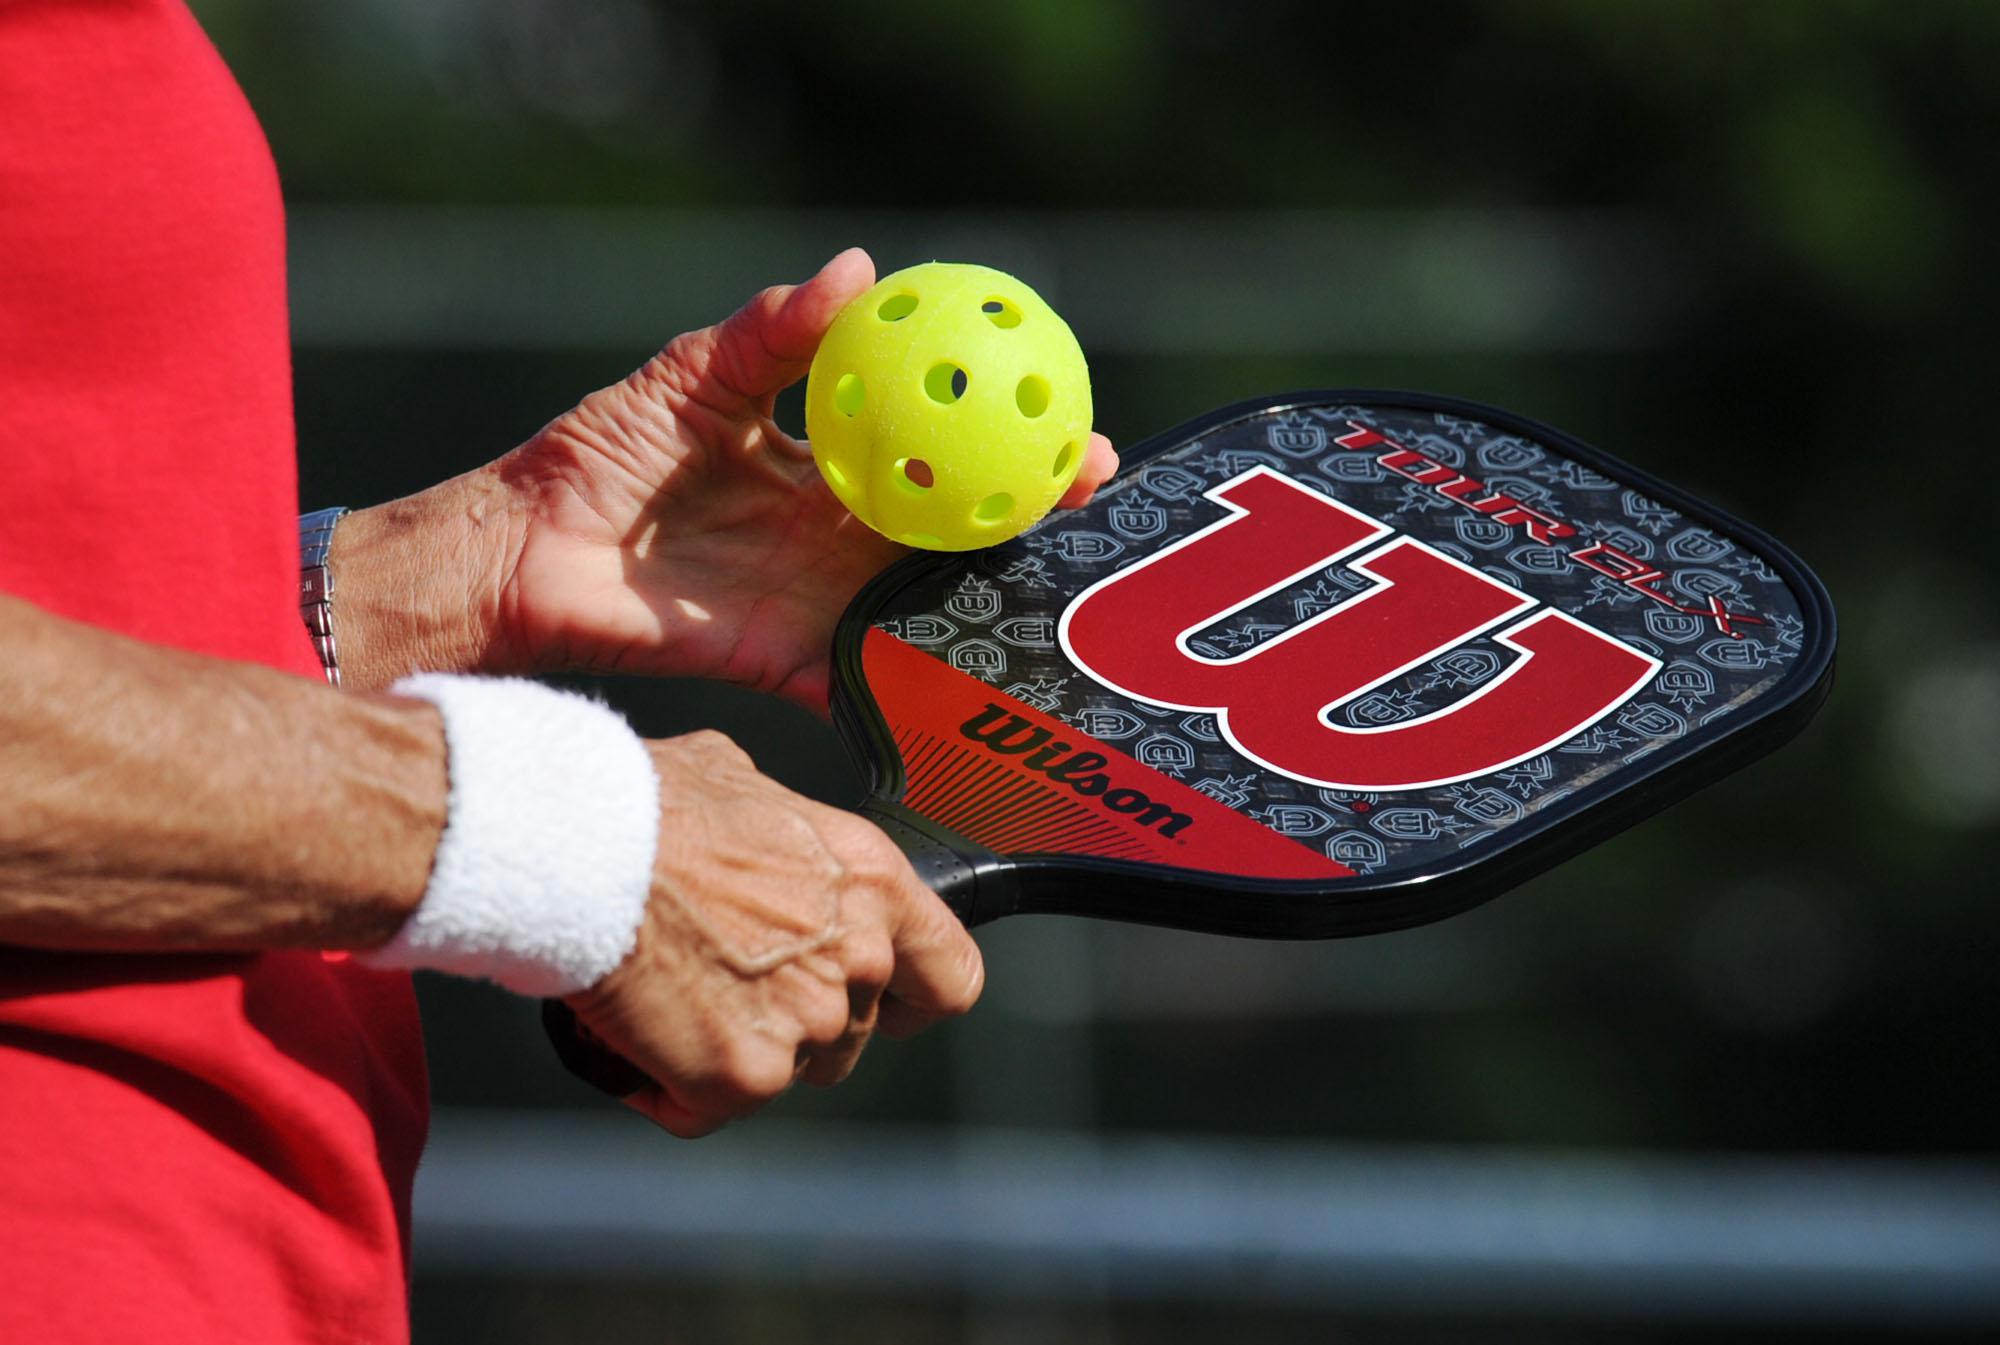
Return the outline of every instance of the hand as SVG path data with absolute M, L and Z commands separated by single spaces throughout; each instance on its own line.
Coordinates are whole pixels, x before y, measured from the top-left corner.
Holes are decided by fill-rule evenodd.
M 486 666 L 527 672 L 563 669 L 719 677 L 824 708 L 828 691 L 827 659 L 834 624 L 860 586 L 904 550 L 853 518 L 821 481 L 807 446 L 778 429 L 771 416 L 777 393 L 803 376 L 828 326 L 841 308 L 875 282 L 873 262 L 860 249 L 843 252 L 804 285 L 766 289 L 725 323 L 680 336 L 632 376 L 590 396 L 496 466 L 521 514 L 516 548 L 499 559 L 495 634 Z M 1094 433 L 1083 467 L 1061 506 L 1078 507 L 1117 467 L 1110 441 Z
M 634 952 L 604 982 L 566 1001 L 593 1033 L 657 1082 L 625 1100 L 675 1135 L 694 1138 L 759 1108 L 801 1078 L 824 1087 L 846 1078 L 874 1029 L 907 1036 L 941 1015 L 962 1013 L 977 999 L 984 976 L 978 947 L 943 903 L 921 884 L 896 846 L 867 821 L 798 796 L 759 773 L 746 755 L 724 736 L 706 732 L 649 744 L 662 784 L 661 836 L 650 902 Z

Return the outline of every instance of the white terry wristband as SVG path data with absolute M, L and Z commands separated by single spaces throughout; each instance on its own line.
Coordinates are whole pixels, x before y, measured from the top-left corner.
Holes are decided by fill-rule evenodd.
M 525 680 L 422 674 L 396 682 L 392 692 L 433 702 L 442 713 L 450 768 L 447 820 L 422 902 L 393 939 L 360 959 L 381 968 L 429 968 L 492 980 L 522 994 L 550 997 L 585 990 L 618 966 L 634 947 L 649 893 L 659 827 L 659 783 L 647 750 L 621 716 L 600 702 Z

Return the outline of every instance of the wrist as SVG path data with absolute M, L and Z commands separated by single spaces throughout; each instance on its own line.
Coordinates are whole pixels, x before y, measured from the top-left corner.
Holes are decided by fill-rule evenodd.
M 362 956 L 365 963 L 384 968 L 426 968 L 489 979 L 525 995 L 571 995 L 598 984 L 630 956 L 649 903 L 659 831 L 660 783 L 647 747 L 613 709 L 591 699 L 529 681 L 423 674 L 396 682 L 395 694 L 432 702 L 442 719 L 449 781 L 445 820 L 422 899 L 391 940 Z
M 502 592 L 525 530 L 524 516 L 506 485 L 484 468 L 399 500 L 343 516 L 326 562 L 338 588 L 338 639 L 343 685 L 363 689 L 381 689 L 414 671 L 494 672 L 511 670 L 502 635 Z

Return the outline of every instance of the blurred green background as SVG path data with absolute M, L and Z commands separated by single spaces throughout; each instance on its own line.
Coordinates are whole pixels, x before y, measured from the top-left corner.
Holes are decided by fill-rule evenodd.
M 858 241 L 887 269 L 940 256 L 1015 270 L 1068 317 L 1090 356 L 1100 427 L 1126 446 L 1223 402 L 1303 386 L 1405 386 L 1492 402 L 1558 425 L 1779 534 L 1822 572 L 1844 624 L 1838 689 L 1816 724 L 1784 752 L 1485 909 L 1435 928 L 1344 944 L 1276 947 L 1066 921 L 1020 921 L 983 931 L 992 982 L 978 1013 L 909 1044 L 879 1044 L 843 1089 L 786 1097 L 763 1120 L 694 1147 L 652 1135 L 560 1074 L 525 1003 L 457 984 L 426 984 L 440 1134 L 420 1190 L 415 1316 L 420 1340 L 1020 1341 L 1973 1338 L 2000 1327 L 1995 821 L 2000 818 L 2000 647 L 1988 520 L 2000 486 L 1980 405 L 1996 363 L 2000 7 L 1988 2 L 1146 3 L 1142 0 L 674 4 L 627 0 L 197 0 L 270 133 L 290 202 L 303 499 L 365 505 L 488 459 L 667 340 Z M 622 683 L 611 691 L 650 734 L 722 726 L 784 781 L 836 802 L 858 794 L 829 729 L 790 708 L 722 687 Z

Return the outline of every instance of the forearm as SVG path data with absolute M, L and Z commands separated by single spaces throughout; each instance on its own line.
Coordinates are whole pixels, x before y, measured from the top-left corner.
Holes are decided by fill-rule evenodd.
M 473 471 L 415 495 L 345 515 L 336 529 L 328 562 L 335 588 L 333 613 L 344 687 L 361 690 L 382 689 L 412 671 L 507 672 L 495 654 L 499 596 L 510 558 L 520 547 L 521 513 L 496 466 Z
M 376 947 L 392 936 L 422 896 L 446 811 L 445 750 L 436 711 L 423 703 L 372 695 L 344 695 L 278 671 L 155 647 L 54 617 L 24 602 L 0 595 L 0 943 L 68 949 L 124 950 Z

